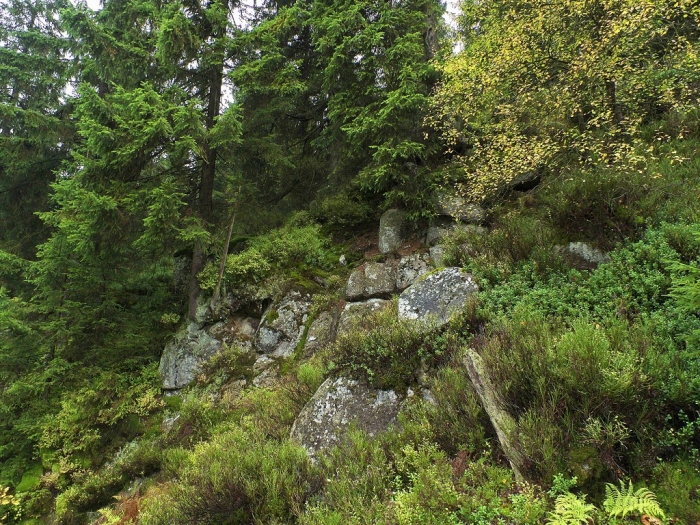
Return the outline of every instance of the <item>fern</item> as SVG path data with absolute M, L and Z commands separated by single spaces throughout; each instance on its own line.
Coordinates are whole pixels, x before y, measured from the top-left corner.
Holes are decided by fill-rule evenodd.
M 584 498 L 580 498 L 570 492 L 557 497 L 555 503 L 555 509 L 550 514 L 547 521 L 547 525 L 579 525 L 588 523 L 592 520 L 595 509 L 593 505 L 586 503 Z
M 607 484 L 606 489 L 606 498 L 603 503 L 603 507 L 610 517 L 619 518 L 623 518 L 630 513 L 643 514 L 647 514 L 656 518 L 665 519 L 665 514 L 657 502 L 654 494 L 648 488 L 640 488 L 635 492 L 631 481 L 626 489 L 623 483 L 620 484 L 620 489 L 611 484 Z

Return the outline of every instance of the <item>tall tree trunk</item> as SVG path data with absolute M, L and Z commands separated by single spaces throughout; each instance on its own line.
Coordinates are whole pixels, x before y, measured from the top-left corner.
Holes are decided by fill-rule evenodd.
M 199 188 L 199 213 L 200 217 L 206 225 L 210 224 L 213 218 L 213 198 L 216 167 L 217 150 L 206 143 L 203 149 L 203 162 Z M 202 242 L 198 240 L 194 246 L 190 279 L 188 309 L 188 316 L 191 321 L 196 319 L 198 301 L 201 291 L 198 275 L 204 267 L 206 262 L 205 248 Z M 205 125 L 206 130 L 211 130 L 219 113 L 223 80 L 223 61 L 220 66 L 211 69 L 211 81 Z

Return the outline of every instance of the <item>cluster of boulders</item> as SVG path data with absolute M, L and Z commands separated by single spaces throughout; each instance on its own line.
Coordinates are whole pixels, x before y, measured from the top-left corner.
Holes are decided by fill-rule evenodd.
M 379 249 L 382 255 L 376 261 L 367 260 L 352 271 L 347 282 L 346 301 L 313 317 L 311 313 L 312 297 L 306 294 L 293 291 L 271 306 L 258 318 L 241 315 L 233 298 L 229 297 L 216 312 L 209 311 L 204 303 L 198 317 L 179 330 L 165 348 L 160 365 L 163 390 L 175 393 L 194 380 L 203 365 L 226 345 L 238 345 L 255 352 L 258 357 L 252 366 L 253 386 L 270 388 L 276 381 L 279 360 L 295 356 L 308 357 L 354 327 L 357 319 L 387 306 L 392 296 L 399 294 L 398 315 L 400 319 L 429 323 L 433 327 L 447 322 L 478 289 L 471 275 L 456 267 L 443 268 L 441 240 L 461 221 L 478 233 L 484 233 L 485 210 L 453 196 L 439 196 L 439 216 L 424 233 L 422 240 L 430 249 L 429 253 L 418 252 L 403 256 L 397 255 L 411 233 L 404 211 L 390 210 L 383 215 L 380 222 Z M 335 377 L 325 381 L 300 413 L 292 429 L 292 437 L 308 449 L 311 455 L 340 441 L 352 423 L 371 436 L 386 429 L 395 422 L 405 397 L 393 391 L 380 391 L 348 377 Z M 607 256 L 580 242 L 556 249 L 604 263 Z M 246 379 L 235 383 L 241 391 L 246 385 Z

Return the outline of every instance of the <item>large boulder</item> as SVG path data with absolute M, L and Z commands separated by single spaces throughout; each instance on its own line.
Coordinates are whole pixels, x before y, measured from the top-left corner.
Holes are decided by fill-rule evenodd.
M 288 295 L 277 305 L 268 309 L 255 335 L 254 346 L 257 352 L 265 354 L 270 354 L 276 357 L 288 357 L 293 353 L 302 339 L 306 322 L 307 322 L 311 304 L 309 295 L 302 296 L 299 292 L 293 292 Z
M 396 270 L 392 265 L 383 263 L 374 263 L 368 262 L 354 271 L 350 276 L 347 285 L 346 294 L 347 300 L 354 301 L 361 299 L 376 297 L 388 297 L 395 291 L 396 281 Z
M 463 197 L 456 193 L 446 192 L 441 192 L 437 194 L 437 211 L 439 215 L 444 216 L 451 217 L 459 221 L 474 223 L 483 223 L 487 217 L 487 213 L 485 209 L 476 204 L 467 202 Z
M 356 269 L 349 277 L 346 290 L 346 298 L 350 301 L 356 301 L 373 298 L 389 298 L 393 293 L 401 292 L 416 281 L 422 276 L 430 272 L 432 268 L 431 260 L 429 254 L 412 254 L 398 259 L 394 259 L 385 263 L 369 262 Z
M 162 389 L 167 390 L 178 390 L 189 384 L 199 372 L 203 363 L 212 358 L 221 348 L 221 342 L 210 335 L 204 330 L 200 329 L 196 322 L 190 322 L 186 327 L 178 331 L 175 336 L 165 347 L 159 366 L 159 372 L 162 379 Z
M 319 388 L 300 413 L 291 429 L 291 437 L 305 448 L 312 457 L 322 450 L 327 449 L 342 442 L 346 436 L 351 424 L 356 424 L 357 428 L 373 436 L 385 431 L 397 421 L 401 400 L 393 390 L 386 391 L 376 390 L 356 380 L 341 377 L 327 379 Z
M 405 233 L 407 228 L 406 213 L 397 209 L 390 209 L 382 215 L 380 219 L 379 238 L 379 251 L 382 253 L 389 253 L 398 250 L 404 240 Z
M 460 268 L 450 267 L 431 274 L 416 283 L 403 292 L 399 298 L 398 309 L 399 318 L 426 321 L 430 319 L 440 325 L 446 323 L 452 315 L 459 311 L 465 304 L 469 296 L 477 292 L 478 288 L 471 275 L 463 272 Z

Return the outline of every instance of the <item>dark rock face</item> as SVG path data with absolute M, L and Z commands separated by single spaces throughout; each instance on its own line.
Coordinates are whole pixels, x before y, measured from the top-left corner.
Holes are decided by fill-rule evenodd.
M 396 423 L 401 401 L 393 390 L 385 391 L 375 390 L 355 380 L 341 377 L 327 379 L 320 387 L 298 416 L 291 430 L 291 437 L 307 449 L 310 455 L 314 456 L 320 451 L 341 443 L 345 437 L 350 426 L 353 422 L 371 437 L 387 430 L 391 425 Z
M 303 296 L 297 292 L 291 292 L 274 308 L 267 311 L 255 336 L 254 346 L 257 352 L 265 354 L 270 354 L 276 357 L 288 357 L 293 353 L 303 336 L 305 325 L 308 319 L 309 309 L 311 304 L 309 296 Z
M 447 322 L 451 316 L 462 308 L 470 295 L 478 291 L 478 287 L 470 274 L 465 273 L 459 268 L 452 267 L 444 269 L 429 275 L 424 279 L 419 281 L 403 292 L 399 298 L 398 311 L 399 318 L 426 321 L 431 319 L 439 325 Z
M 198 327 L 197 323 L 190 322 L 186 327 L 178 331 L 173 339 L 166 346 L 159 365 L 159 370 L 162 380 L 162 388 L 166 390 L 179 390 L 194 380 L 203 363 L 212 358 L 221 348 L 221 342 Z

